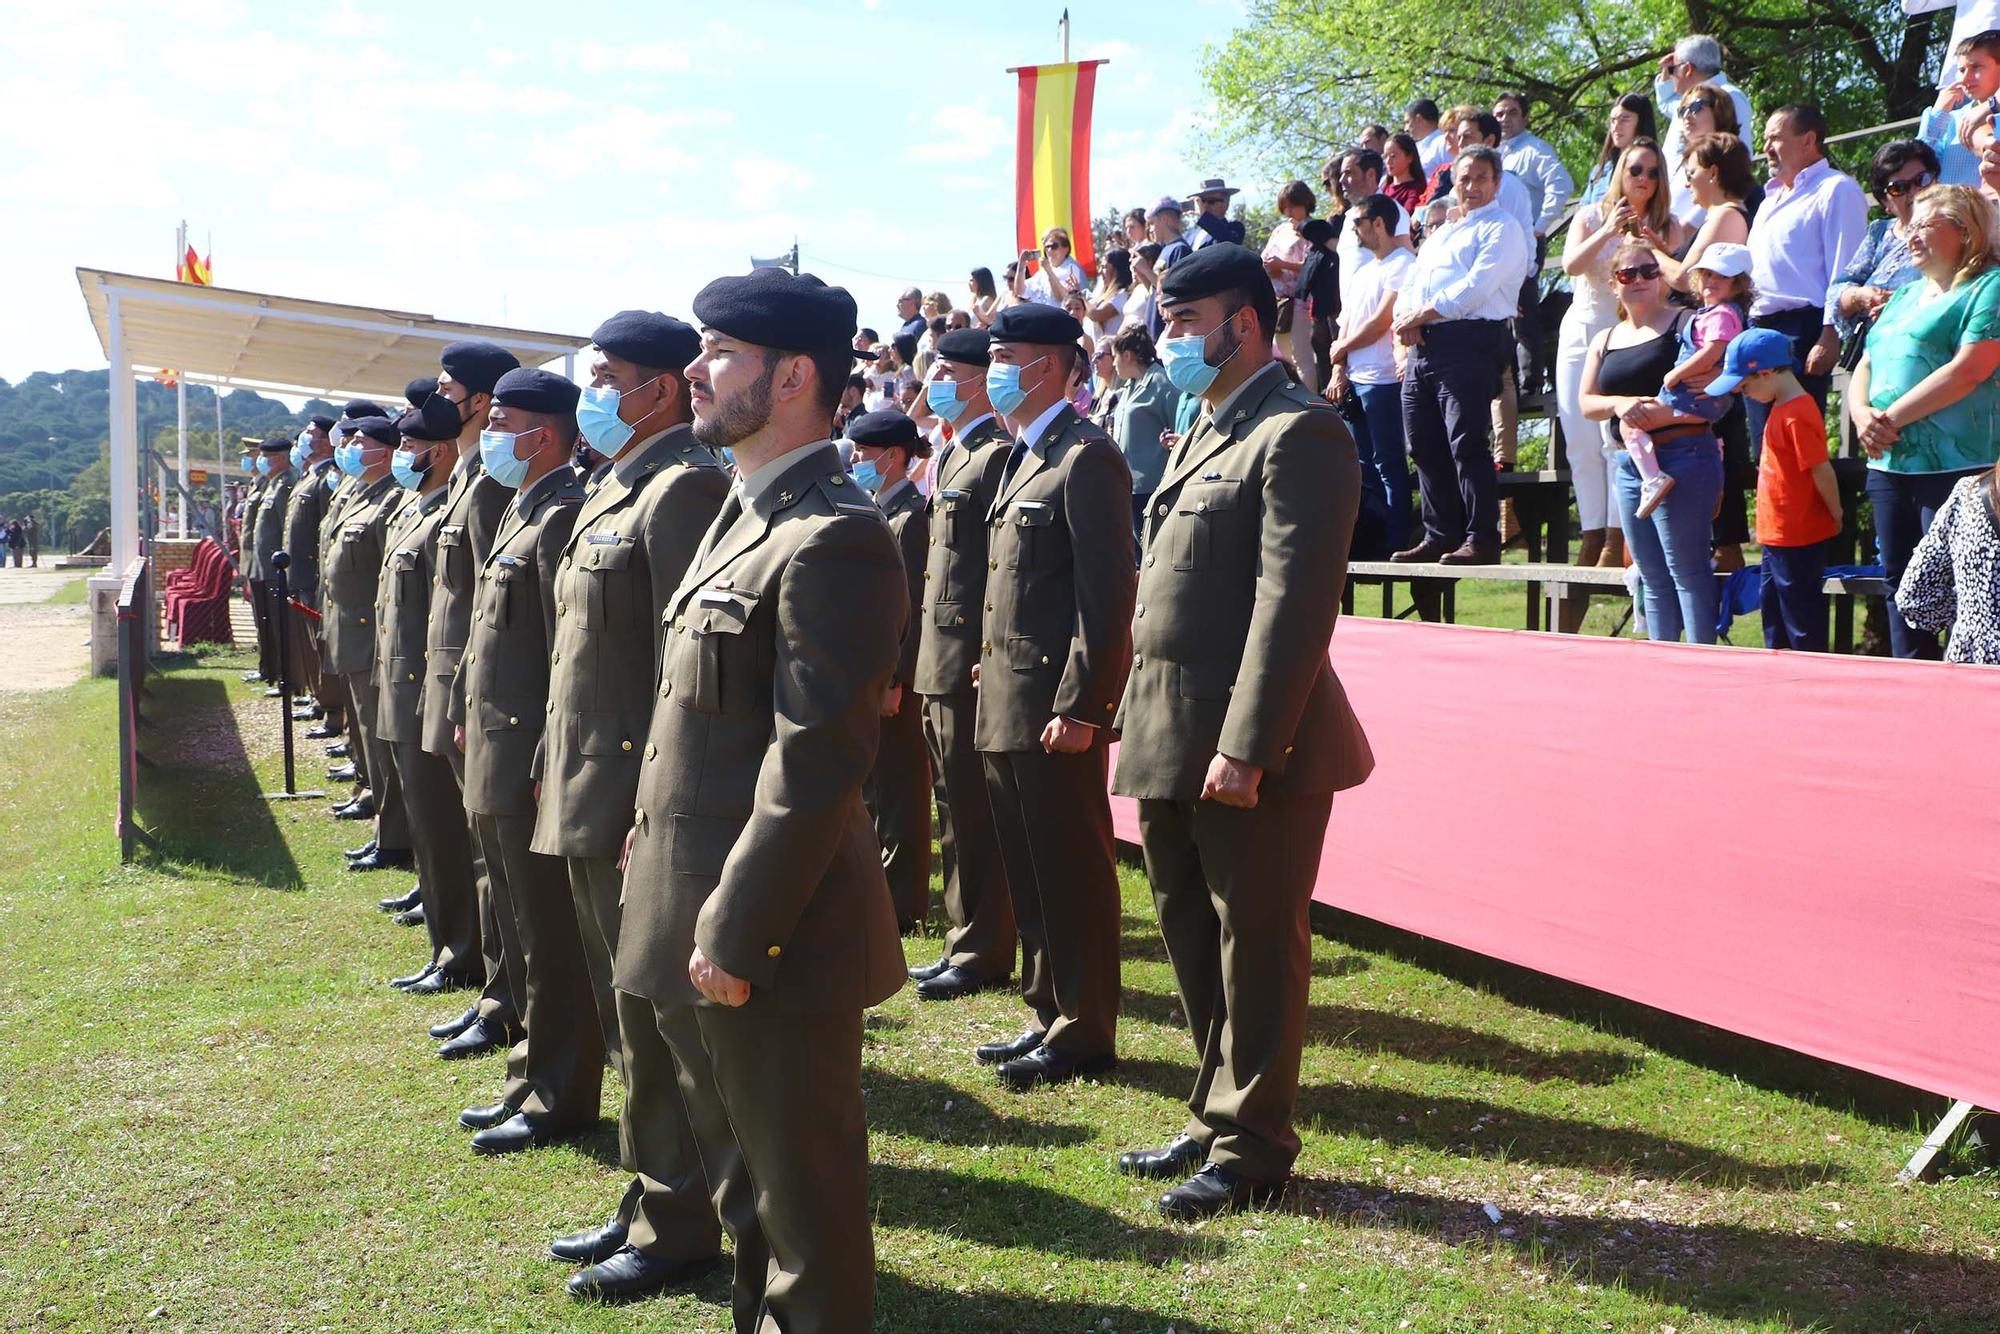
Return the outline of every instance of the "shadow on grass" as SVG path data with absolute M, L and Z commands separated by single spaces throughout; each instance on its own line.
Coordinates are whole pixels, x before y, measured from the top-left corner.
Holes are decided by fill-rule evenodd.
M 142 706 L 141 750 L 149 762 L 139 768 L 137 806 L 142 824 L 160 840 L 160 857 L 171 871 L 174 863 L 210 868 L 274 889 L 302 889 L 303 879 L 247 754 L 226 686 L 213 676 L 168 672 L 150 676 Z
M 1460 1026 L 1364 1008 L 1317 1004 L 1308 1006 L 1307 1043 L 1394 1055 L 1427 1064 L 1449 1064 L 1511 1076 L 1534 1082 L 1560 1080 L 1589 1085 L 1605 1085 L 1635 1073 L 1643 1064 L 1642 1058 L 1607 1050 L 1540 1051 L 1499 1036 Z M 1184 1031 L 1187 1026 L 1177 998 L 1128 987 L 1121 994 L 1125 1014 Z
M 1142 917 L 1125 912 L 1121 920 L 1120 960 L 1138 960 L 1161 963 L 1171 962 L 1157 922 L 1151 915 Z M 1373 964 L 1365 954 L 1346 953 L 1328 957 L 1314 957 L 1312 961 L 1312 976 L 1316 978 L 1336 978 L 1356 975 L 1368 971 Z
M 871 1070 L 864 1072 L 867 1113 L 871 1128 L 939 1143 L 974 1146 L 1000 1144 L 1034 1147 L 1058 1147 L 1088 1142 L 1096 1136 L 1092 1127 L 1079 1124 L 1037 1120 L 999 1110 L 965 1088 L 942 1081 Z M 1023 1100 L 1021 1107 L 1029 1109 L 1036 1105 Z
M 1050 1298 L 1040 1299 L 1002 1293 L 962 1293 L 912 1283 L 898 1275 L 883 1273 L 877 1279 L 877 1328 L 885 1330 L 917 1330 L 1007 1331 L 1016 1334 L 1098 1329 L 1101 1321 L 1118 1330 L 1170 1328 L 1180 1334 L 1236 1334 L 1219 1326 L 1191 1321 L 1173 1312 L 1124 1305 Z
M 1793 1191 L 1813 1183 L 1844 1178 L 1845 1172 L 1828 1162 L 1765 1163 L 1683 1140 L 1626 1128 L 1520 1110 L 1463 1098 L 1423 1094 L 1371 1084 L 1302 1087 L 1297 1106 L 1296 1120 L 1325 1132 L 1411 1145 L 1456 1155 L 1633 1173 L 1652 1177 L 1771 1191 Z
M 1048 1187 L 1010 1178 L 974 1176 L 955 1170 L 876 1163 L 869 1171 L 879 1225 L 922 1229 L 991 1246 L 1102 1261 L 1134 1261 L 1157 1266 L 1175 1262 L 1192 1250 L 1213 1256 L 1225 1243 L 1219 1239 L 1157 1226 L 1133 1225 L 1117 1214 Z M 977 1323 L 964 1328 L 991 1329 L 1004 1327 Z
M 1488 1245 L 1563 1282 L 1621 1287 L 1722 1319 L 1769 1321 L 1802 1328 L 1989 1332 L 2000 1303 L 2000 1263 L 1966 1254 L 1937 1254 L 1839 1236 L 1814 1236 L 1731 1225 L 1702 1225 L 1538 1211 L 1510 1213 L 1496 1226 L 1473 1201 L 1346 1182 L 1301 1179 L 1286 1199 L 1287 1209 L 1354 1225 L 1396 1228 L 1433 1236 L 1452 1245 Z
M 1906 1127 L 1934 1122 L 1951 1100 L 1718 1028 L 1315 903 L 1312 913 L 1313 930 L 1321 937 L 1363 949 L 1382 952 L 1498 996 L 1510 1003 L 1582 1023 L 1633 1040 L 1694 1065 L 1730 1074 L 1754 1086 L 1860 1116 L 1883 1126 Z

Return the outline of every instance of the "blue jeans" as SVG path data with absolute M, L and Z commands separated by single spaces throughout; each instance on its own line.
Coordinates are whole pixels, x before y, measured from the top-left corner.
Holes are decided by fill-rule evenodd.
M 1391 550 L 1402 550 L 1408 543 L 1412 484 L 1403 430 L 1401 383 L 1395 382 L 1352 386 L 1362 409 L 1359 414 L 1342 409 L 1355 440 L 1363 472 L 1362 481 L 1364 492 L 1382 495 L 1387 510 L 1386 539 Z
M 1825 565 L 1823 542 L 1804 546 L 1762 546 L 1760 604 L 1766 647 L 1826 653 L 1828 645 L 1827 610 L 1823 592 Z
M 1896 610 L 1893 594 L 1921 537 L 1928 531 L 1937 513 L 1961 477 L 1986 472 L 1985 468 L 1949 473 L 1901 473 L 1870 467 L 1867 472 L 1865 488 L 1874 513 L 1879 553 L 1891 593 L 1887 600 L 1891 653 L 1898 658 L 1941 660 L 1943 653 L 1937 634 L 1910 627 Z
M 1637 517 L 1641 481 L 1631 454 L 1620 451 L 1616 461 L 1614 487 L 1628 548 L 1641 575 L 1649 638 L 1658 641 L 1679 642 L 1685 630 L 1688 643 L 1715 643 L 1720 586 L 1711 566 L 1712 519 L 1722 486 L 1722 460 L 1716 437 L 1701 432 L 1655 444 L 1655 454 L 1664 473 L 1674 479 L 1675 487 L 1645 520 Z

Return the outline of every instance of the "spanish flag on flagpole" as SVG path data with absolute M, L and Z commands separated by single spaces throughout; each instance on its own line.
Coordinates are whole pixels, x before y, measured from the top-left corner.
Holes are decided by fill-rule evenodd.
M 1039 249 L 1041 237 L 1050 226 L 1061 226 L 1070 233 L 1074 257 L 1087 276 L 1096 274 L 1089 196 L 1091 118 L 1097 67 L 1107 61 L 1089 61 L 1014 68 L 1019 80 L 1017 124 L 1017 239 L 1020 250 Z
M 212 285 L 212 255 L 207 258 L 199 256 L 192 245 L 188 243 L 178 266 L 177 273 L 177 281 L 195 285 Z

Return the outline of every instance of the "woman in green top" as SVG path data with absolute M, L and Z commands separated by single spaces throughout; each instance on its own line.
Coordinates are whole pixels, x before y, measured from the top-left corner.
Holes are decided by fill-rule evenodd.
M 1990 241 L 1995 215 L 1984 197 L 1971 187 L 1939 184 L 1918 195 L 1910 219 L 1909 248 L 1923 278 L 1903 285 L 1884 307 L 1868 333 L 1865 352 L 1844 395 L 1869 464 L 1867 492 L 1875 514 L 1880 552 L 1890 588 L 1898 587 L 1913 550 L 1960 478 L 1993 467 L 2000 456 L 2000 386 L 1993 377 L 2000 364 L 2000 273 Z M 1908 626 L 1889 599 L 1891 651 L 1898 657 L 1938 659 L 1942 654 L 1935 635 Z

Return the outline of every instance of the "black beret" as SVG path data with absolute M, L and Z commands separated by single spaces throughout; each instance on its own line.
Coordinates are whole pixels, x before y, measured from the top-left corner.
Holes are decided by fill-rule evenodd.
M 1243 246 L 1228 242 L 1214 242 L 1178 260 L 1161 276 L 1159 298 L 1162 304 L 1192 301 L 1224 292 L 1268 284 L 1269 279 L 1257 254 Z
M 342 409 L 342 417 L 351 420 L 367 417 L 387 417 L 386 412 L 378 404 L 368 400 L 352 400 Z
M 359 419 L 354 424 L 354 433 L 393 447 L 400 443 L 400 435 L 396 423 L 384 416 L 372 416 Z
M 289 451 L 296 441 L 296 436 L 273 435 L 265 438 L 257 446 L 260 451 L 268 453 L 285 451 Z
M 1324 218 L 1309 218 L 1305 223 L 1300 225 L 1298 229 L 1300 236 L 1314 246 L 1320 246 L 1337 239 L 1332 223 Z
M 681 371 L 701 353 L 700 335 L 691 325 L 658 312 L 628 310 L 616 313 L 597 328 L 592 337 L 593 344 L 605 352 L 641 367 Z
M 396 428 L 401 435 L 420 441 L 438 441 L 456 439 L 461 429 L 458 407 L 446 398 L 433 395 L 420 404 L 401 415 L 396 421 Z
M 796 352 L 821 352 L 837 348 L 850 350 L 857 328 L 857 307 L 851 295 L 843 288 L 828 286 L 811 273 L 796 276 L 781 268 L 759 268 L 745 274 L 715 279 L 695 296 L 691 310 L 702 325 L 757 346 Z
M 948 332 L 936 340 L 934 347 L 938 358 L 971 365 L 985 366 L 990 364 L 990 336 L 984 329 L 963 328 Z
M 335 423 L 335 419 L 324 415 L 313 415 L 308 420 L 310 426 L 326 431 L 330 431 Z
M 558 373 L 542 369 L 517 367 L 500 376 L 491 391 L 497 405 L 538 413 L 558 416 L 573 413 L 580 399 L 580 387 L 573 381 Z
M 435 376 L 414 378 L 405 387 L 405 400 L 414 407 L 419 407 L 436 391 L 438 382 Z
M 900 410 L 882 409 L 864 414 L 847 423 L 843 436 L 853 444 L 875 447 L 893 446 L 912 447 L 917 443 L 919 434 L 915 421 Z
M 1060 308 L 1036 303 L 1023 303 L 1002 308 L 990 327 L 990 343 L 1075 344 L 1083 335 L 1083 327 L 1076 318 Z
M 440 366 L 457 382 L 473 393 L 484 392 L 491 393 L 501 376 L 521 365 L 516 357 L 498 344 L 482 340 L 467 340 L 453 343 L 444 348 L 440 356 Z

